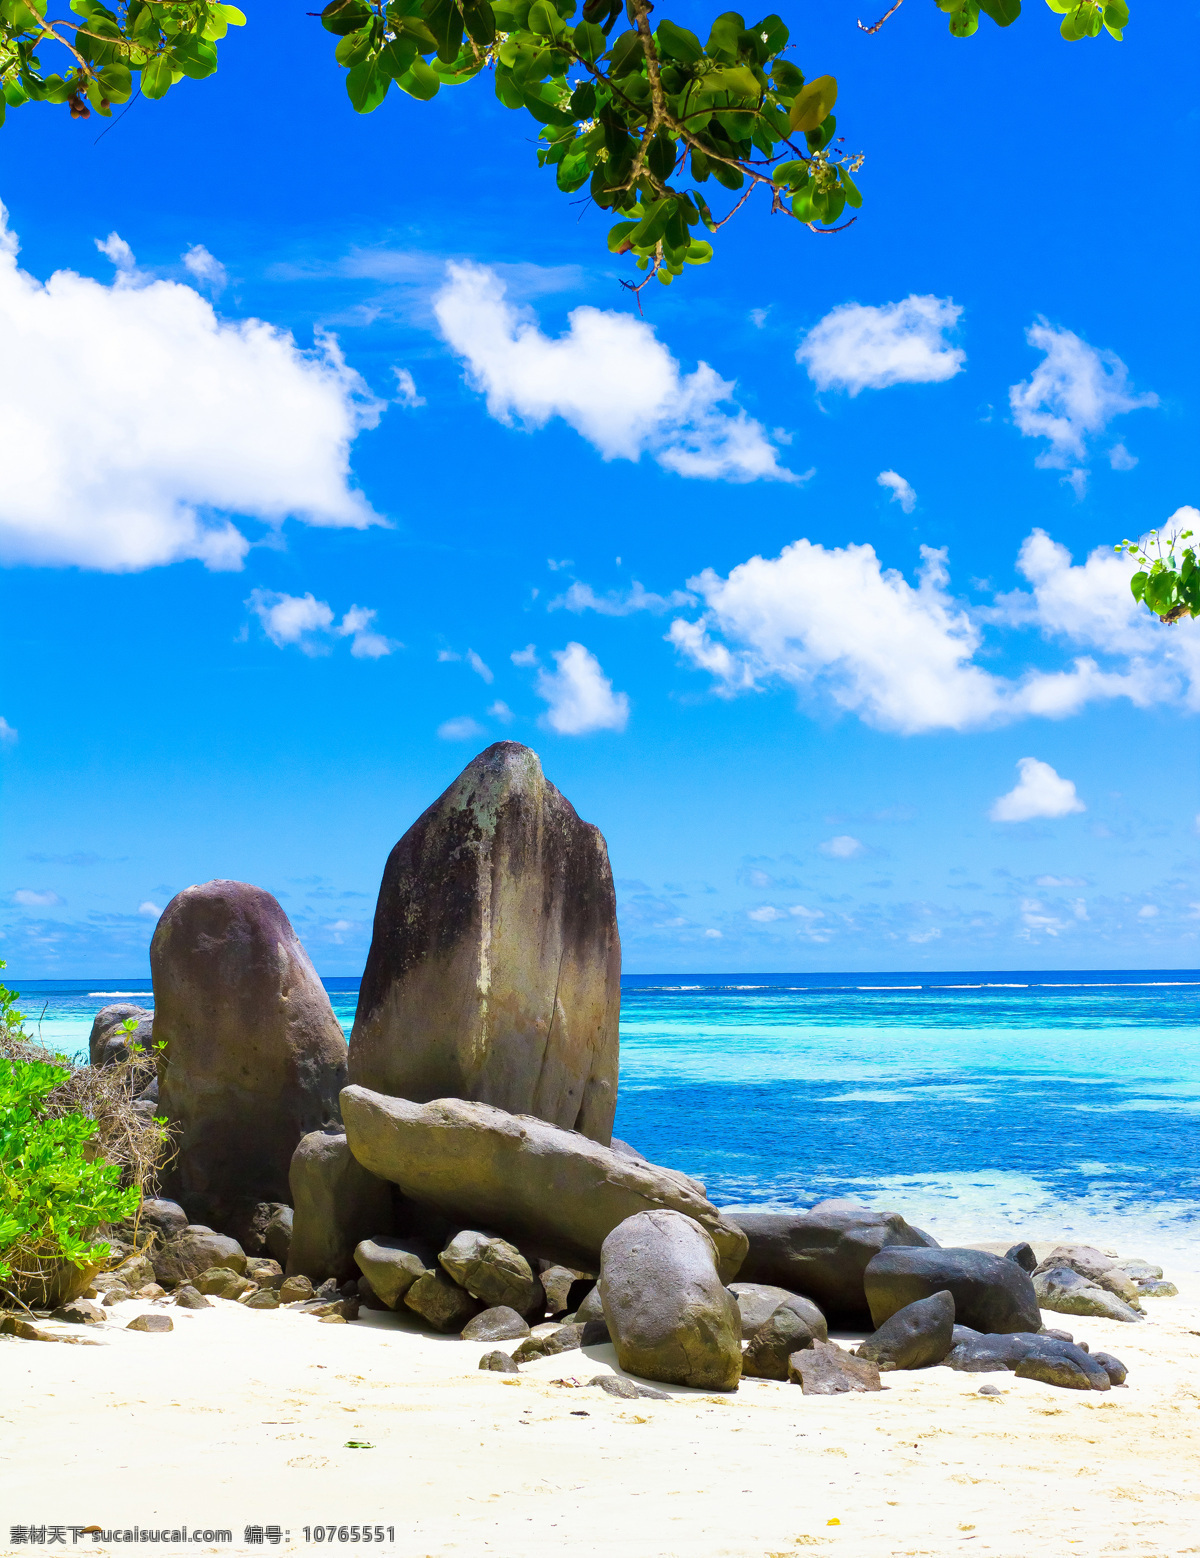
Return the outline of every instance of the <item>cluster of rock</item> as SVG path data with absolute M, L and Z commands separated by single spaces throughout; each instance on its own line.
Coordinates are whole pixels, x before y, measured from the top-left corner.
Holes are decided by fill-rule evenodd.
M 1165 1290 L 1160 1271 L 1066 1246 L 1039 1264 L 1025 1245 L 1001 1255 L 946 1248 L 899 1216 L 836 1200 L 803 1212 L 721 1213 L 695 1179 L 652 1163 L 611 1135 L 617 1084 L 620 949 L 605 841 L 545 779 L 535 754 L 511 742 L 484 751 L 395 846 L 384 872 L 369 955 L 348 1050 L 323 988 L 279 904 L 261 889 L 225 880 L 187 889 L 168 904 L 151 943 L 156 1015 L 110 1007 L 96 1019 L 91 1060 L 104 1065 L 130 1042 L 116 1030 L 129 1015 L 158 1047 L 155 1107 L 168 1118 L 179 1145 L 160 1200 L 145 1203 L 137 1250 L 94 1284 L 105 1307 L 131 1296 L 198 1309 L 224 1298 L 256 1310 L 292 1306 L 330 1323 L 356 1319 L 360 1305 L 409 1313 L 436 1331 L 478 1343 L 517 1342 L 486 1353 L 480 1367 L 510 1371 L 533 1359 L 611 1342 L 622 1370 L 642 1380 L 725 1392 L 745 1376 L 798 1382 L 808 1394 L 880 1389 L 880 1372 L 944 1364 L 970 1373 L 1000 1369 L 1079 1388 L 1107 1389 L 1124 1370 L 1059 1332 L 1043 1332 L 1039 1307 L 1136 1319 L 1141 1295 Z M 873 1332 L 853 1353 L 830 1339 L 830 1327 Z M 653 1391 L 620 1379 L 613 1390 Z

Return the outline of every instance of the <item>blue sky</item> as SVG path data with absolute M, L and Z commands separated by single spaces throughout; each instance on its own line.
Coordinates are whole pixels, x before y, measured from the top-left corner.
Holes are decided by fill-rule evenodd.
M 721 233 L 716 262 L 646 295 L 644 323 L 620 288 L 603 215 L 568 202 L 536 168 L 530 122 L 501 108 L 483 80 L 421 106 L 396 92 L 369 118 L 351 113 L 327 37 L 301 7 L 274 7 L 224 44 L 219 74 L 104 126 L 35 107 L 11 113 L 0 134 L 0 191 L 10 235 L 0 274 L 0 582 L 4 603 L 0 951 L 17 977 L 142 974 L 156 913 L 180 887 L 218 875 L 253 880 L 279 895 L 323 974 L 359 973 L 386 851 L 479 748 L 504 736 L 533 745 L 553 780 L 609 840 L 630 972 L 1194 966 L 1200 922 L 1200 631 L 1139 618 L 1108 545 L 1197 504 L 1197 407 L 1195 22 L 1136 8 L 1124 42 L 1061 43 L 1053 14 L 1033 3 L 1016 26 L 956 43 L 932 8 L 905 7 L 873 38 L 842 3 L 789 14 L 801 69 L 839 77 L 839 129 L 864 153 L 862 218 L 845 234 L 824 238 L 751 206 Z M 706 13 L 689 3 L 668 14 L 696 27 Z

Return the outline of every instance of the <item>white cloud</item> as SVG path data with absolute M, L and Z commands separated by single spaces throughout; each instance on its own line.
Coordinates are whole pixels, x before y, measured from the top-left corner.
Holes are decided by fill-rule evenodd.
M 893 470 L 886 470 L 879 473 L 876 479 L 878 485 L 891 490 L 892 501 L 898 502 L 906 515 L 912 513 L 917 501 L 917 495 L 909 482 L 903 477 Z
M 532 313 L 506 302 L 504 285 L 493 270 L 470 264 L 450 264 L 447 283 L 434 299 L 434 310 L 444 338 L 466 362 L 471 383 L 486 395 L 489 412 L 497 419 L 539 429 L 557 415 L 593 444 L 605 459 L 638 460 L 644 452 L 681 476 L 742 481 L 761 479 L 796 480 L 777 463 L 777 452 L 762 426 L 738 407 L 730 413 L 719 408 L 730 403 L 734 387 L 703 362 L 687 376 L 647 323 L 630 315 L 581 306 L 569 314 L 569 331 L 556 339 L 544 335 Z
M 531 667 L 538 664 L 538 658 L 534 644 L 530 643 L 523 649 L 512 652 L 510 656 L 511 663 L 519 667 Z
M 316 599 L 310 592 L 298 597 L 255 588 L 245 603 L 257 616 L 267 636 L 277 647 L 296 646 L 309 656 L 328 652 L 328 638 L 351 637 L 351 655 L 360 658 L 378 658 L 390 654 L 398 645 L 373 630 L 372 625 L 377 612 L 353 604 L 344 614 L 340 623 L 335 622 L 335 613 L 328 603 Z
M 509 724 L 516 717 L 510 707 L 502 700 L 496 700 L 487 710 L 489 715 L 504 724 Z
M 472 649 L 468 648 L 465 658 L 469 666 L 489 685 L 494 681 L 494 674 L 481 657 Z
M 111 286 L 62 270 L 44 284 L 18 269 L 16 239 L 0 206 L 0 361 L 22 365 L 0 378 L 0 560 L 127 572 L 194 557 L 214 569 L 239 569 L 250 544 L 229 516 L 246 516 L 277 528 L 289 515 L 314 525 L 362 528 L 379 520 L 349 481 L 349 449 L 358 429 L 376 423 L 380 409 L 328 336 L 311 353 L 300 350 L 289 334 L 256 319 L 222 322 L 195 289 L 172 281 L 149 281 L 135 271 L 130 247 L 115 234 L 99 245 L 119 268 Z
M 1128 589 L 1131 563 L 1102 548 L 1077 568 L 1066 549 L 1036 530 L 1023 546 L 1017 564 L 1034 589 L 997 596 L 994 606 L 969 608 L 950 593 L 945 551 L 922 547 L 916 587 L 884 565 L 869 544 L 830 548 L 799 539 L 775 558 L 752 557 L 722 577 L 710 568 L 687 582 L 706 607 L 697 619 L 675 618 L 667 636 L 686 660 L 713 675 L 718 695 L 729 697 L 783 683 L 810 697 L 826 697 L 874 726 L 909 733 L 938 729 L 967 730 L 1032 715 L 1058 719 L 1075 713 L 1091 701 L 1125 697 L 1139 706 L 1179 699 L 1200 709 L 1200 623 L 1184 622 L 1165 630 L 1137 605 Z M 1031 668 L 1006 678 L 977 663 L 986 627 L 1038 628 L 1044 637 L 1104 655 L 1081 654 L 1060 669 Z M 1194 511 L 1179 510 L 1170 523 L 1183 524 Z
M 462 741 L 477 738 L 486 734 L 485 728 L 469 716 L 461 716 L 444 721 L 437 729 L 437 733 L 440 738 L 451 741 Z
M 49 890 L 17 889 L 11 894 L 11 901 L 16 905 L 28 908 L 45 908 L 63 905 L 64 901 L 56 892 Z
M 1128 388 L 1128 369 L 1113 352 L 1096 349 L 1069 330 L 1053 327 L 1043 317 L 1025 332 L 1030 345 L 1046 354 L 1028 381 L 1010 387 L 1009 397 L 1015 423 L 1024 436 L 1048 439 L 1048 446 L 1035 458 L 1037 467 L 1069 471 L 1068 479 L 1080 494 L 1085 483 L 1089 441 L 1103 433 L 1110 421 L 1120 413 L 1158 406 L 1158 397 L 1152 393 L 1133 395 Z M 1137 462 L 1120 443 L 1110 452 L 1110 463 L 1118 470 L 1130 469 Z
M 945 337 L 955 326 L 963 310 L 949 299 L 913 295 L 899 302 L 878 306 L 849 303 L 833 308 L 805 337 L 795 355 L 819 389 L 846 389 L 853 398 L 865 388 L 879 389 L 902 383 L 943 382 L 958 374 L 967 356 L 963 350 L 947 344 Z
M 161 906 L 156 905 L 152 900 L 145 900 L 139 906 L 137 912 L 140 916 L 157 919 L 160 917 L 163 911 Z
M 207 286 L 214 294 L 220 292 L 226 286 L 228 279 L 225 267 L 202 244 L 196 244 L 182 255 L 182 263 L 199 284 Z
M 1074 888 L 1088 886 L 1087 879 L 1069 877 L 1061 877 L 1053 875 L 1043 875 L 1036 878 L 1036 885 L 1045 888 Z
M 121 273 L 136 273 L 136 262 L 131 246 L 114 231 L 105 239 L 95 239 L 95 248 L 107 258 Z
M 838 859 L 852 859 L 863 853 L 864 847 L 861 841 L 854 837 L 847 835 L 841 835 L 824 842 L 819 846 L 820 852 L 831 858 Z
M 1141 907 L 1138 911 L 1138 918 L 1143 919 L 1150 919 L 1158 917 L 1160 911 L 1157 905 L 1147 904 Z
M 766 905 L 747 911 L 747 918 L 757 923 L 771 923 L 786 916 L 774 906 Z
M 18 731 L 4 718 L 0 716 L 0 747 L 15 745 L 18 740 Z
M 1051 765 L 1032 757 L 1018 759 L 1019 780 L 1013 790 L 997 799 L 988 812 L 992 821 L 1016 823 L 1038 818 L 1058 818 L 1087 809 L 1077 796 L 1074 782 L 1060 776 Z
M 646 591 L 638 581 L 634 581 L 630 590 L 624 593 L 613 591 L 599 597 L 590 585 L 576 581 L 568 589 L 564 595 L 549 602 L 546 610 L 564 608 L 578 614 L 591 609 L 601 615 L 619 617 L 645 610 L 653 614 L 660 614 L 671 609 L 695 604 L 695 596 L 686 591 L 676 590 L 665 596 Z
M 412 373 L 406 368 L 394 367 L 393 372 L 397 385 L 396 403 L 409 408 L 418 408 L 427 404 L 426 400 L 418 393 Z
M 602 730 L 624 731 L 631 710 L 626 693 L 613 693 L 611 680 L 605 677 L 597 658 L 579 642 L 571 642 L 563 650 L 552 652 L 557 669 L 552 673 L 544 669 L 538 672 L 536 691 L 550 706 L 542 721 L 559 734 L 576 735 Z

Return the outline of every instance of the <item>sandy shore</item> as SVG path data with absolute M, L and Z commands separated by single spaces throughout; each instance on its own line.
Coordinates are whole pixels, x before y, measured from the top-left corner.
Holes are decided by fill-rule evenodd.
M 10 1542 L 12 1525 L 231 1529 L 232 1543 L 193 1543 L 192 1551 L 269 1552 L 244 1540 L 246 1525 L 282 1528 L 278 1550 L 314 1548 L 303 1527 L 378 1524 L 395 1529 L 383 1550 L 405 1558 L 450 1554 L 590 1558 L 771 1558 L 810 1549 L 875 1558 L 973 1552 L 1009 1558 L 1115 1555 L 1150 1558 L 1200 1551 L 1200 1277 L 1178 1279 L 1180 1298 L 1146 1301 L 1149 1321 L 1137 1326 L 1046 1314 L 1046 1321 L 1124 1359 L 1130 1383 L 1107 1394 L 1064 1390 L 1002 1374 L 971 1376 L 941 1368 L 886 1376 L 883 1394 L 806 1399 L 798 1387 L 749 1379 L 729 1398 L 672 1389 L 670 1402 L 616 1400 L 585 1381 L 618 1370 L 611 1346 L 528 1364 L 518 1379 L 478 1371 L 482 1345 L 421 1335 L 401 1317 L 367 1312 L 358 1324 L 327 1324 L 287 1311 L 253 1311 L 226 1300 L 201 1313 L 165 1308 L 176 1328 L 165 1336 L 120 1328 L 149 1305 L 128 1302 L 104 1328 L 60 1328 L 100 1344 L 68 1347 L 0 1337 L 0 1552 L 26 1555 L 32 1548 Z M 342 1553 L 379 1549 L 334 1538 Z M 998 1385 L 1000 1397 L 980 1396 L 980 1384 Z

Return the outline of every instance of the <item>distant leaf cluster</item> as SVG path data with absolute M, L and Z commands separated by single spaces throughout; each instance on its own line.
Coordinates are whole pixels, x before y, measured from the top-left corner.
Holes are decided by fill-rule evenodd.
M 808 77 L 790 57 L 789 28 L 774 13 L 750 25 L 734 11 L 717 15 L 705 39 L 666 18 L 651 26 L 651 0 L 586 0 L 575 22 L 576 0 L 330 0 L 319 14 L 323 27 L 338 38 L 335 51 L 354 110 L 365 114 L 379 107 L 393 85 L 422 102 L 487 70 L 503 106 L 530 114 L 539 126 L 538 160 L 567 195 L 578 193 L 619 219 L 608 233 L 608 246 L 665 284 L 712 257 L 711 237 L 760 188 L 775 213 L 789 215 L 816 232 L 836 231 L 863 202 L 856 179 L 863 155 L 846 151 L 833 113 L 839 86 L 829 73 Z M 245 17 L 236 7 L 211 0 L 126 0 L 110 8 L 94 0 L 69 0 L 73 19 L 51 19 L 44 0 L 0 0 L 0 113 L 33 100 L 69 106 L 72 117 L 83 118 L 139 95 L 158 99 L 184 77 L 200 79 L 217 69 L 217 43 Z M 1119 40 L 1129 15 L 1125 0 L 1047 0 L 1069 42 L 1108 33 Z M 935 0 L 955 37 L 971 37 L 982 14 L 1004 28 L 1020 16 L 1021 0 Z M 701 185 L 737 196 L 730 210 L 718 217 Z M 58 74 L 44 66 L 42 54 L 56 45 L 69 64 Z M 874 34 L 899 7 L 899 0 L 881 21 L 862 30 Z
M 1135 600 L 1141 602 L 1164 623 L 1171 624 L 1186 616 L 1193 618 L 1200 616 L 1200 575 L 1194 546 L 1180 546 L 1194 537 L 1190 529 L 1164 536 L 1156 530 L 1140 541 L 1124 540 L 1114 548 L 1118 554 L 1126 553 L 1140 564 L 1140 570 L 1131 577 L 1130 586 Z
M 245 16 L 237 7 L 208 0 L 130 0 L 111 9 L 95 0 L 69 0 L 74 19 L 51 19 L 45 0 L 0 0 L 0 125 L 7 110 L 35 101 L 68 106 L 73 118 L 88 118 L 92 109 L 108 117 L 113 104 L 126 103 L 137 89 L 145 98 L 159 99 L 182 78 L 201 79 L 217 70 L 217 45 L 231 25 L 245 25 Z M 41 53 L 57 44 L 70 63 L 62 72 L 47 71 Z

